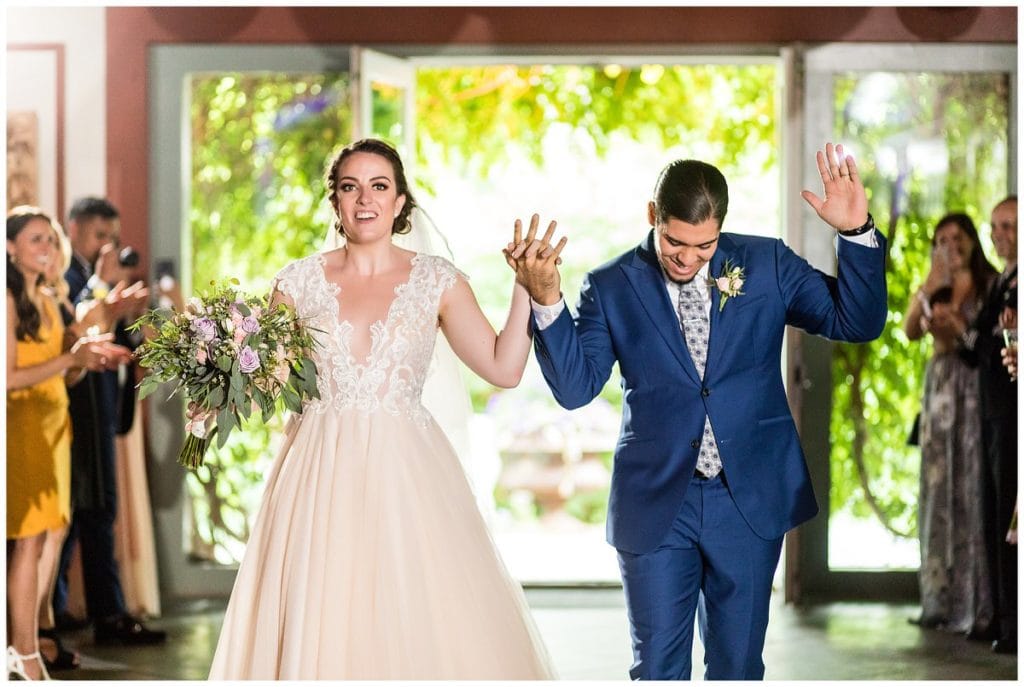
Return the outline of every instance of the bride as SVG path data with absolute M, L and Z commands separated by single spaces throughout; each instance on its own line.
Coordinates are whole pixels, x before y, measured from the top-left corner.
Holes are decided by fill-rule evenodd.
M 518 584 L 510 578 L 492 542 L 452 444 L 420 401 L 439 326 L 457 357 L 485 380 L 500 387 L 517 386 L 530 351 L 530 301 L 524 288 L 516 283 L 505 328 L 497 335 L 482 312 L 464 275 L 444 258 L 405 250 L 392 243 L 392 235 L 409 232 L 414 203 L 398 153 L 383 141 L 365 139 L 349 145 L 330 162 L 326 185 L 344 246 L 289 263 L 274 279 L 272 301 L 292 304 L 321 341 L 315 355 L 320 396 L 289 420 L 283 445 L 270 470 L 263 501 L 230 599 L 210 673 L 210 679 L 551 679 L 552 670 Z M 533 217 L 528 238 L 534 236 L 539 218 Z

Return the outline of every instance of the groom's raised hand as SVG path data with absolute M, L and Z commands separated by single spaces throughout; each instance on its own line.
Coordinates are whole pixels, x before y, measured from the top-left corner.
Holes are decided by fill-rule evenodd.
M 561 263 L 560 253 L 568 241 L 564 235 L 555 246 L 550 245 L 558 222 L 551 221 L 543 237 L 538 239 L 536 236 L 540 220 L 538 214 L 533 214 L 525 239 L 522 235 L 522 224 L 519 219 L 515 220 L 513 241 L 503 250 L 506 260 L 516 273 L 516 281 L 526 288 L 533 300 L 542 305 L 553 305 L 561 299 L 560 275 L 556 266 Z
M 801 195 L 814 209 L 820 218 L 840 232 L 860 227 L 866 223 L 868 218 L 868 205 L 864 186 L 860 179 L 854 159 L 846 154 L 841 144 L 834 147 L 832 143 L 827 143 L 824 152 L 819 150 L 816 154 L 818 168 L 823 182 L 824 198 L 820 198 L 810 190 L 803 190 Z

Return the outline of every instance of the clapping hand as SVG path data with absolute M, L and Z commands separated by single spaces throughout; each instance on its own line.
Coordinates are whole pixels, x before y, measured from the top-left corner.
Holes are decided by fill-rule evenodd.
M 1011 381 L 1017 381 L 1017 350 L 1015 346 L 1014 347 L 1001 348 L 1002 362 L 1009 374 Z
M 136 319 L 145 311 L 149 298 L 149 291 L 144 282 L 132 279 L 130 271 L 120 264 L 116 247 L 111 243 L 101 249 L 95 268 L 95 272 L 99 278 L 113 287 L 101 297 L 105 305 L 104 314 L 110 325 L 121 319 L 132 320 Z
M 854 229 L 866 223 L 868 216 L 866 192 L 858 174 L 856 164 L 853 158 L 846 154 L 841 144 L 834 147 L 832 143 L 827 143 L 824 152 L 819 150 L 816 155 L 818 168 L 823 182 L 824 198 L 820 198 L 812 192 L 807 190 L 802 191 L 801 195 L 814 209 L 820 218 L 839 231 Z
M 101 299 L 89 299 L 78 302 L 75 314 L 79 331 L 94 332 L 103 332 L 110 331 L 118 320 L 133 321 L 143 314 L 148 304 L 149 290 L 141 280 L 127 286 L 125 281 L 120 281 Z
M 71 347 L 70 352 L 75 362 L 76 367 L 94 371 L 110 370 L 115 369 L 122 363 L 130 362 L 132 355 L 130 350 L 125 347 L 112 343 L 113 335 L 108 333 L 80 337 Z
M 149 289 L 143 281 L 139 280 L 129 285 L 124 281 L 120 281 L 110 292 L 104 300 L 110 310 L 113 319 L 117 320 L 123 318 L 129 321 L 133 321 L 143 314 L 149 302 Z
M 561 299 L 560 276 L 557 267 L 561 262 L 560 254 L 567 242 L 567 237 L 563 236 L 555 246 L 550 245 L 558 222 L 551 221 L 543 237 L 539 239 L 536 236 L 540 220 L 538 214 L 533 214 L 525 239 L 522 235 L 522 222 L 518 218 L 515 222 L 513 239 L 503 251 L 506 261 L 516 274 L 516 281 L 527 289 L 532 299 L 541 305 L 553 305 Z

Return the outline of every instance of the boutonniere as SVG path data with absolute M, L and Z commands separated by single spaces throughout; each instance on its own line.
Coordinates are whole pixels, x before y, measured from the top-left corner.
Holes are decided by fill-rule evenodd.
M 744 282 L 744 268 L 737 265 L 732 265 L 731 261 L 727 259 L 724 264 L 720 276 L 714 279 L 708 279 L 709 286 L 714 286 L 719 290 L 720 294 L 719 311 L 722 311 L 727 300 L 732 297 L 743 295 L 742 289 Z

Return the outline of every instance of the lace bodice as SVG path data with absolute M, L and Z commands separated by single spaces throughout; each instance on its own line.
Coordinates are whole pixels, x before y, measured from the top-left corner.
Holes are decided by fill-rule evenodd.
M 338 302 L 340 287 L 327 281 L 324 270 L 324 257 L 319 253 L 291 263 L 282 269 L 275 279 L 276 287 L 293 299 L 298 315 L 307 322 L 320 345 L 312 356 L 318 367 L 318 387 L 321 398 L 307 403 L 305 412 L 322 413 L 332 409 L 340 411 L 353 409 L 367 414 L 381 410 L 394 415 L 405 415 L 423 425 L 429 417 L 420 400 L 430 364 L 438 329 L 438 310 L 442 293 L 453 285 L 461 273 L 448 261 L 440 257 L 421 254 L 414 255 L 409 280 L 395 288 L 395 296 L 384 319 L 371 324 L 371 348 L 367 359 L 360 364 L 351 353 L 351 344 L 354 328 L 350 322 L 341 320 Z

